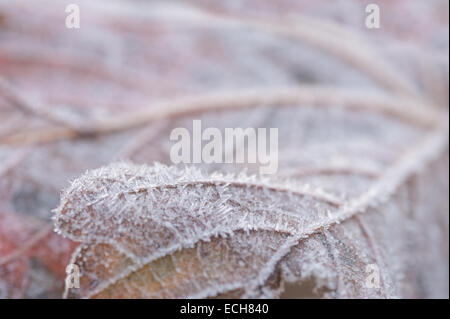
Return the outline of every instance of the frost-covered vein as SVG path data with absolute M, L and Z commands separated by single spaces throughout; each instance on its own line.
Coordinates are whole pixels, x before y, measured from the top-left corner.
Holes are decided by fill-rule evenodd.
M 274 107 L 298 107 L 302 105 L 325 106 L 329 107 L 336 105 L 358 110 L 370 110 L 386 114 L 407 122 L 426 127 L 443 127 L 442 112 L 431 106 L 406 98 L 379 95 L 372 92 L 364 92 L 347 89 L 318 86 L 275 88 L 230 91 L 217 93 L 210 93 L 193 96 L 187 96 L 163 102 L 156 103 L 150 107 L 142 108 L 144 110 L 95 121 L 89 129 L 90 136 L 126 130 L 136 127 L 142 126 L 154 121 L 207 112 L 269 106 Z M 53 127 L 34 131 L 22 132 L 1 138 L 0 142 L 9 145 L 22 145 L 44 143 L 64 139 L 72 139 L 86 136 L 69 127 Z
M 226 232 L 218 233 L 208 233 L 203 236 L 195 238 L 189 242 L 184 242 L 183 248 L 176 244 L 172 245 L 164 250 L 143 258 L 134 258 L 126 255 L 124 251 L 114 244 L 114 248 L 129 258 L 134 263 L 123 271 L 101 283 L 94 289 L 86 294 L 85 298 L 90 298 L 100 293 L 121 280 L 126 278 L 152 262 L 166 256 L 172 256 L 173 253 L 181 249 L 194 247 L 198 242 L 209 242 L 212 237 L 224 237 L 233 236 L 236 231 L 262 231 L 266 230 L 279 233 L 292 235 L 292 233 L 285 230 L 277 230 L 269 226 L 270 227 L 251 227 L 247 228 L 243 227 L 235 227 Z M 84 244 L 79 247 L 72 255 L 71 263 L 76 263 L 77 258 L 79 257 L 82 251 L 81 246 L 85 249 L 89 248 L 89 244 Z M 109 242 L 102 242 L 100 241 L 95 244 L 112 244 Z M 198 295 L 203 295 L 205 292 L 199 292 Z M 196 297 L 188 297 L 192 299 Z M 226 292 L 224 291 L 217 291 L 220 292 Z
M 337 207 L 343 204 L 342 199 L 317 187 L 312 187 L 308 185 L 291 187 L 287 184 L 283 185 L 253 182 L 222 180 L 214 179 L 216 180 L 200 180 L 192 182 L 190 181 L 186 181 L 170 184 L 165 184 L 150 186 L 149 188 L 152 189 L 176 188 L 179 186 L 195 186 L 199 185 L 215 187 L 223 186 L 233 188 L 251 188 L 262 191 L 282 192 L 288 193 L 293 195 L 306 196 L 322 201 Z M 127 193 L 130 194 L 148 191 L 148 188 L 139 188 L 141 189 L 136 190 L 124 191 L 118 194 L 123 194 Z
M 371 250 L 376 264 L 380 269 L 381 267 L 379 253 L 373 238 L 373 236 L 363 220 L 362 216 L 358 215 L 357 214 L 356 219 L 356 220 L 363 234 L 366 239 Z M 386 288 L 384 282 L 383 276 L 380 276 L 380 285 L 385 297 L 387 298 Z
M 330 219 L 314 225 L 310 225 L 301 232 L 287 239 L 286 241 L 274 255 L 260 272 L 258 277 L 252 283 L 251 287 L 255 288 L 263 285 L 282 258 L 288 254 L 295 245 L 313 234 L 326 229 L 336 224 L 341 223 L 359 213 L 363 213 L 371 206 L 375 207 L 388 200 L 395 192 L 407 179 L 411 175 L 418 172 L 432 160 L 441 154 L 448 146 L 448 135 L 444 133 L 439 132 L 430 134 L 422 143 L 399 160 L 396 165 L 387 170 L 383 176 L 365 193 L 359 197 L 351 201 L 346 205 L 338 210 Z
M 310 176 L 325 175 L 332 175 L 336 174 L 341 175 L 351 175 L 353 174 L 370 178 L 376 178 L 381 175 L 381 171 L 372 167 L 368 167 L 356 162 L 348 163 L 344 165 L 327 165 L 319 166 L 303 167 L 288 169 L 276 175 L 280 178 L 286 178 Z
M 250 285 L 246 285 L 248 293 L 254 291 L 266 281 L 282 258 L 289 253 L 292 247 L 296 245 L 302 240 L 307 238 L 313 234 L 321 231 L 346 220 L 352 217 L 358 213 L 363 213 L 368 207 L 377 205 L 387 200 L 405 180 L 412 174 L 417 172 L 433 158 L 441 153 L 448 143 L 448 139 L 447 135 L 440 132 L 435 132 L 429 134 L 418 146 L 399 159 L 396 164 L 387 170 L 366 193 L 355 199 L 340 206 L 337 211 L 325 218 L 317 220 L 309 224 L 302 225 L 302 227 L 295 230 L 289 229 L 285 229 L 290 236 L 286 241 L 276 252 L 259 273 L 259 275 L 252 281 Z M 252 230 L 257 229 L 275 231 L 281 231 L 269 224 L 259 223 L 258 227 L 246 228 L 240 224 L 226 229 L 215 229 L 215 232 L 210 231 L 205 233 L 199 234 L 190 241 L 185 239 L 180 247 L 180 243 L 174 244 L 149 256 L 135 260 L 136 264 L 124 272 L 102 284 L 89 295 L 93 295 L 144 266 L 152 261 L 185 247 L 192 247 L 200 240 L 208 241 L 213 236 L 232 236 L 234 231 L 239 230 Z M 219 186 L 230 187 L 228 179 L 224 185 Z M 211 186 L 218 186 L 213 184 L 208 184 Z

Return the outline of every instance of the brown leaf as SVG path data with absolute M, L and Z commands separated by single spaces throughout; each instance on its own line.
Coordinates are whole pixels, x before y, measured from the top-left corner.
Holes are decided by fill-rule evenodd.
M 195 169 L 180 169 L 158 165 L 150 167 L 123 163 L 113 164 L 87 173 L 73 182 L 63 195 L 55 216 L 56 229 L 63 235 L 83 243 L 71 260 L 81 268 L 81 289 L 71 289 L 66 292 L 68 297 L 160 297 L 211 297 L 231 294 L 241 297 L 272 297 L 280 295 L 284 281 L 298 281 L 313 277 L 319 286 L 326 286 L 327 296 L 344 297 L 397 297 L 427 294 L 428 287 L 412 286 L 401 278 L 410 272 L 422 276 L 426 269 L 410 269 L 417 252 L 407 245 L 423 245 L 422 241 L 410 242 L 409 227 L 415 233 L 423 227 L 434 227 L 445 212 L 445 193 L 425 198 L 414 206 L 424 205 L 432 198 L 440 204 L 425 226 L 421 222 L 420 211 L 409 216 L 401 207 L 405 201 L 402 197 L 409 186 L 409 180 L 415 176 L 419 180 L 438 169 L 445 170 L 445 150 L 448 142 L 446 129 L 440 119 L 427 112 L 429 118 L 415 117 L 424 109 L 412 104 L 407 108 L 389 108 L 374 97 L 368 105 L 347 103 L 347 107 L 333 107 L 330 101 L 305 99 L 309 104 L 267 110 L 268 106 L 260 106 L 258 98 L 250 110 L 221 110 L 221 116 L 211 107 L 199 116 L 213 127 L 229 119 L 235 122 L 245 112 L 263 112 L 261 125 L 280 127 L 280 173 L 284 171 L 289 178 L 262 179 L 254 176 L 210 174 L 206 176 Z M 374 263 L 381 271 L 381 286 L 378 290 L 365 287 L 366 267 Z M 445 276 L 445 265 L 440 254 L 435 254 L 435 276 Z M 443 246 L 445 229 L 441 230 L 435 245 Z M 397 227 L 404 222 L 408 227 L 393 233 L 389 223 Z M 292 171 L 292 167 L 316 167 L 309 171 Z M 433 287 L 440 286 L 436 278 L 428 281 Z M 296 121 L 283 129 L 281 123 L 289 123 L 289 119 Z M 292 105 L 287 98 L 280 104 Z M 243 122 L 243 127 L 252 126 L 251 122 Z M 176 124 L 184 123 L 181 114 Z M 160 141 L 168 133 L 161 131 Z M 167 154 L 162 145 L 159 151 Z M 364 167 L 371 167 L 370 175 Z
M 128 240 L 126 248 L 139 255 L 126 258 L 115 252 L 117 244 L 96 244 L 92 238 L 72 237 L 83 242 L 73 259 L 97 251 L 104 259 L 89 255 L 85 271 L 93 276 L 81 278 L 90 285 L 68 293 L 69 297 L 214 295 L 218 297 L 266 296 L 397 297 L 448 297 L 448 146 L 437 147 L 448 128 L 448 66 L 448 1 L 434 1 L 430 3 L 381 1 L 384 22 L 381 30 L 366 30 L 363 24 L 364 4 L 357 0 L 348 2 L 347 7 L 329 6 L 328 1 L 242 1 L 238 8 L 226 2 L 197 0 L 175 3 L 119 0 L 77 1 L 82 9 L 82 28 L 68 31 L 64 25 L 64 3 L 57 0 L 41 0 L 39 8 L 28 0 L 0 1 L 0 298 L 61 297 L 66 265 L 76 243 L 52 233 L 51 211 L 58 203 L 60 190 L 86 170 L 100 167 L 122 158 L 153 166 L 156 160 L 170 166 L 168 137 L 173 127 L 191 127 L 193 119 L 201 119 L 204 127 L 278 127 L 280 131 L 279 173 L 270 180 L 257 179 L 277 207 L 271 218 L 286 210 L 292 213 L 278 224 L 252 230 L 235 229 L 228 237 L 213 236 L 136 267 L 136 260 L 160 250 Z M 274 228 L 299 223 L 294 216 L 309 217 L 317 208 L 322 215 L 325 205 L 331 205 L 330 215 L 320 219 L 326 226 L 310 232 L 292 227 L 284 233 Z M 214 172 L 255 174 L 259 167 L 253 164 L 210 165 L 198 166 L 206 180 L 215 180 Z M 238 208 L 253 204 L 262 195 L 253 187 L 237 206 L 228 200 L 222 204 L 231 209 L 225 217 L 240 221 Z M 381 289 L 365 289 L 366 264 L 380 265 Z M 109 279 L 131 268 L 127 262 L 132 262 L 134 288 Z M 285 197 L 293 191 L 301 210 L 290 208 Z M 271 244 L 244 254 L 241 250 L 260 243 Z M 232 177 L 229 192 L 235 192 L 241 176 Z M 137 275 L 147 277 L 145 289 L 138 285 Z M 89 215 L 89 222 L 103 216 L 103 212 Z M 77 225 L 77 218 L 67 220 L 65 227 Z M 212 194 L 214 185 L 202 185 L 202 189 Z M 246 265 L 256 264 L 242 269 L 237 257 L 242 257 Z M 106 224 L 114 235 L 119 224 Z M 229 253 L 230 264 L 217 262 Z M 181 274 L 174 273 L 174 255 Z M 184 174 L 183 168 L 167 168 Z M 348 212 L 342 208 L 353 202 Z M 102 264 L 109 259 L 115 266 Z M 159 239 L 148 236 L 149 243 Z

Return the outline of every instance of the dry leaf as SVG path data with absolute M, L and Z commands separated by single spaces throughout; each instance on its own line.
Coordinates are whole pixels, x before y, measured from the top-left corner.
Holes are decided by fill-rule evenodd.
M 448 55 L 448 1 L 398 2 L 380 0 L 385 19 L 382 29 L 368 32 L 363 25 L 364 2 L 348 0 L 346 6 L 329 6 L 328 1 L 241 1 L 238 7 L 231 2 L 194 0 L 181 2 L 124 0 L 76 0 L 82 9 L 82 28 L 73 31 L 64 28 L 65 4 L 58 0 L 40 0 L 38 8 L 31 0 L 0 1 L 0 298 L 60 297 L 63 293 L 65 268 L 78 241 L 82 242 L 72 259 L 87 256 L 82 281 L 93 285 L 67 291 L 68 297 L 107 296 L 183 296 L 380 297 L 448 297 Z M 156 161 L 170 166 L 168 137 L 173 127 L 191 127 L 193 119 L 201 119 L 204 127 L 278 127 L 280 132 L 279 173 L 269 180 L 247 178 L 259 170 L 257 165 L 200 165 L 201 177 L 213 184 L 198 186 L 214 199 L 218 171 L 227 176 L 223 193 L 249 192 L 237 203 L 223 197 L 224 210 L 221 215 L 227 222 L 214 221 L 218 235 L 202 228 L 204 220 L 178 231 L 185 236 L 177 239 L 178 250 L 170 251 L 167 237 L 158 247 L 148 246 L 159 239 L 153 236 L 137 244 L 129 238 L 151 231 L 145 227 L 111 243 L 118 233 L 119 222 L 108 224 L 110 233 L 86 238 L 69 234 L 70 227 L 78 227 L 80 219 L 67 220 L 60 230 L 77 243 L 52 233 L 51 210 L 58 206 L 59 192 L 88 169 L 94 169 L 124 158 L 151 168 L 120 164 L 127 170 L 167 172 L 167 178 L 201 178 L 194 168 L 154 166 Z M 379 265 L 381 289 L 366 289 L 367 264 Z M 88 224 L 107 217 L 104 212 L 118 217 L 116 210 L 84 215 Z M 141 197 L 141 204 L 163 205 L 158 200 Z M 235 228 L 247 219 L 258 229 Z M 92 253 L 111 254 L 102 261 Z M 154 180 L 144 172 L 141 182 Z M 131 191 L 132 182 L 124 186 L 124 192 Z M 182 212 L 182 208 L 174 203 L 173 211 Z M 142 261 L 167 251 L 150 262 Z M 151 185 L 142 186 L 149 192 L 155 192 Z M 191 244 L 183 240 L 192 232 Z M 114 279 L 121 274 L 132 280 Z M 125 209 L 127 204 L 119 200 L 117 205 Z M 163 229 L 177 226 L 167 222 Z M 249 212 L 244 219 L 239 209 Z M 193 220 L 179 219 L 188 225 Z
M 244 117 L 243 127 L 255 126 L 249 119 L 259 118 L 259 126 L 280 127 L 280 176 L 284 174 L 290 178 L 266 180 L 247 175 L 204 175 L 194 169 L 180 169 L 157 165 L 150 167 L 124 163 L 114 164 L 89 172 L 74 181 L 64 193 L 55 217 L 56 228 L 64 236 L 83 243 L 72 257 L 72 263 L 79 265 L 82 274 L 80 288 L 66 290 L 67 297 L 163 298 L 232 296 L 237 297 L 275 297 L 280 295 L 284 282 L 314 280 L 324 296 L 341 297 L 403 297 L 445 295 L 447 287 L 440 279 L 448 275 L 444 251 L 448 217 L 446 213 L 448 182 L 447 131 L 439 116 L 428 110 L 428 118 L 419 115 L 425 109 L 413 104 L 396 109 L 388 107 L 375 97 L 365 106 L 361 103 L 333 106 L 331 101 L 323 105 L 318 91 L 306 106 L 295 100 L 307 97 L 294 90 L 283 91 L 284 107 L 261 106 L 259 100 L 248 110 L 204 111 L 196 116 L 214 127 L 228 119 L 235 123 Z M 366 288 L 366 265 L 376 264 L 380 271 L 380 289 Z M 424 197 L 423 185 L 439 183 L 441 187 Z M 433 238 L 420 238 L 422 229 L 433 229 Z M 426 284 L 411 281 L 409 276 L 427 278 Z M 164 142 L 164 131 L 154 140 Z M 347 96 L 347 102 L 356 101 L 358 96 Z M 423 245 L 431 245 L 437 250 L 431 251 Z M 422 254 L 430 254 L 424 263 Z M 255 116 L 241 116 L 248 111 Z M 261 92 L 262 100 L 270 100 Z M 175 123 L 183 123 L 183 115 Z

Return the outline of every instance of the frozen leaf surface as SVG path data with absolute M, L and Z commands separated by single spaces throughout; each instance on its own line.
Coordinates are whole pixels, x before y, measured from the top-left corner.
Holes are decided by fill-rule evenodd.
M 300 125 L 290 124 L 288 130 L 280 129 L 280 170 L 285 173 L 269 179 L 239 174 L 202 173 L 195 167 L 179 168 L 157 164 L 150 166 L 121 162 L 88 172 L 74 181 L 64 193 L 54 218 L 57 232 L 82 244 L 72 257 L 72 262 L 80 266 L 82 274 L 81 289 L 66 289 L 66 297 L 163 298 L 236 296 L 241 297 L 272 297 L 281 295 L 284 282 L 301 282 L 312 278 L 325 296 L 342 297 L 401 297 L 428 294 L 433 288 L 412 283 L 404 276 L 430 276 L 427 269 L 418 266 L 415 259 L 422 241 L 413 237 L 424 227 L 436 228 L 436 244 L 442 247 L 447 232 L 441 223 L 448 223 L 445 213 L 446 174 L 440 176 L 437 172 L 446 170 L 447 129 L 436 113 L 427 112 L 428 118 L 418 116 L 425 108 L 411 104 L 408 109 L 387 107 L 385 99 L 374 98 L 366 105 L 356 103 L 358 96 L 347 96 L 337 108 L 316 92 L 310 100 L 295 91 L 284 91 L 276 100 L 280 105 L 270 111 L 250 94 L 248 107 L 238 113 L 260 111 L 260 125 L 270 127 L 295 119 Z M 442 183 L 441 194 L 427 197 L 411 195 L 414 183 L 425 183 L 431 173 Z M 437 280 L 447 274 L 446 267 L 438 248 L 430 257 L 440 261 L 434 264 L 436 278 L 426 281 L 444 294 L 446 287 Z M 366 287 L 367 265 L 376 265 L 380 270 L 380 286 L 376 289 Z M 207 124 L 217 123 L 217 111 L 212 103 L 200 114 Z M 234 116 L 233 107 L 219 109 L 221 123 Z M 427 222 L 423 224 L 424 212 L 419 208 L 430 204 Z M 333 143 L 324 144 L 328 134 L 334 134 Z M 184 109 L 175 122 L 183 121 Z M 160 144 L 159 152 L 165 153 L 164 144 Z M 301 97 L 309 103 L 302 106 Z
M 68 297 L 194 296 L 369 297 L 448 297 L 448 140 L 448 19 L 448 1 L 380 1 L 385 19 L 381 30 L 367 30 L 364 26 L 364 2 L 348 0 L 345 6 L 330 6 L 327 0 L 307 1 L 202 1 L 80 0 L 82 27 L 74 31 L 65 28 L 65 3 L 58 0 L 39 0 L 39 8 L 30 0 L 0 1 L 0 298 L 62 297 L 66 267 L 76 246 L 81 243 L 72 259 L 83 265 L 85 287 L 65 292 Z M 192 168 L 170 167 L 168 135 L 174 127 L 191 127 L 193 119 L 201 119 L 204 127 L 279 127 L 279 170 L 269 181 L 253 176 L 260 168 L 253 164 L 200 165 Z M 67 206 L 58 226 L 67 239 L 52 232 L 51 210 L 58 206 L 60 191 L 76 178 L 72 191 L 81 197 L 75 199 L 67 192 L 63 200 Z M 80 178 L 93 181 L 91 186 L 77 183 L 83 172 L 120 160 L 128 160 L 138 164 L 117 164 L 115 172 L 130 171 L 126 177 L 118 176 L 110 169 Z M 380 289 L 365 289 L 366 264 L 377 264 L 381 272 Z M 189 205 L 186 192 L 198 201 L 191 204 L 194 212 L 167 196 L 183 191 L 169 186 L 184 184 L 184 205 Z M 120 192 L 124 194 L 107 202 L 104 198 Z M 114 182 L 97 177 L 114 175 Z M 133 194 L 135 182 L 143 189 Z M 90 236 L 82 231 L 84 226 L 93 231 Z M 80 189 L 85 187 L 92 190 L 90 196 Z M 161 209 L 170 204 L 169 215 Z

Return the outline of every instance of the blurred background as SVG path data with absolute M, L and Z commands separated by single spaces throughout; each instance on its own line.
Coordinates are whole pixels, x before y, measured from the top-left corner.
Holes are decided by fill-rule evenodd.
M 61 189 L 87 169 L 99 167 L 115 160 L 128 159 L 138 163 L 162 162 L 168 164 L 169 132 L 172 127 L 189 125 L 194 115 L 178 120 L 163 118 L 152 122 L 145 119 L 157 116 L 163 102 L 214 92 L 221 93 L 288 87 L 320 86 L 361 91 L 384 96 L 394 95 L 425 102 L 444 114 L 448 108 L 448 5 L 448 1 L 394 0 L 363 1 L 357 0 L 328 1 L 296 0 L 193 0 L 187 1 L 85 0 L 0 0 L 0 298 L 59 298 L 62 292 L 65 267 L 76 244 L 53 234 L 51 212 L 58 204 Z M 212 121 L 216 127 L 237 127 L 247 125 L 250 117 L 255 127 L 273 126 L 266 119 L 275 116 L 270 109 L 263 112 L 225 114 Z M 380 29 L 367 29 L 365 6 L 373 2 L 380 6 Z M 65 25 L 67 14 L 64 9 L 71 2 L 80 7 L 80 29 L 68 29 Z M 280 167 L 281 173 L 299 159 L 286 151 Z M 286 135 L 295 140 L 298 136 L 292 131 Z M 297 124 L 283 122 L 287 128 Z M 224 167 L 232 172 L 236 167 Z

